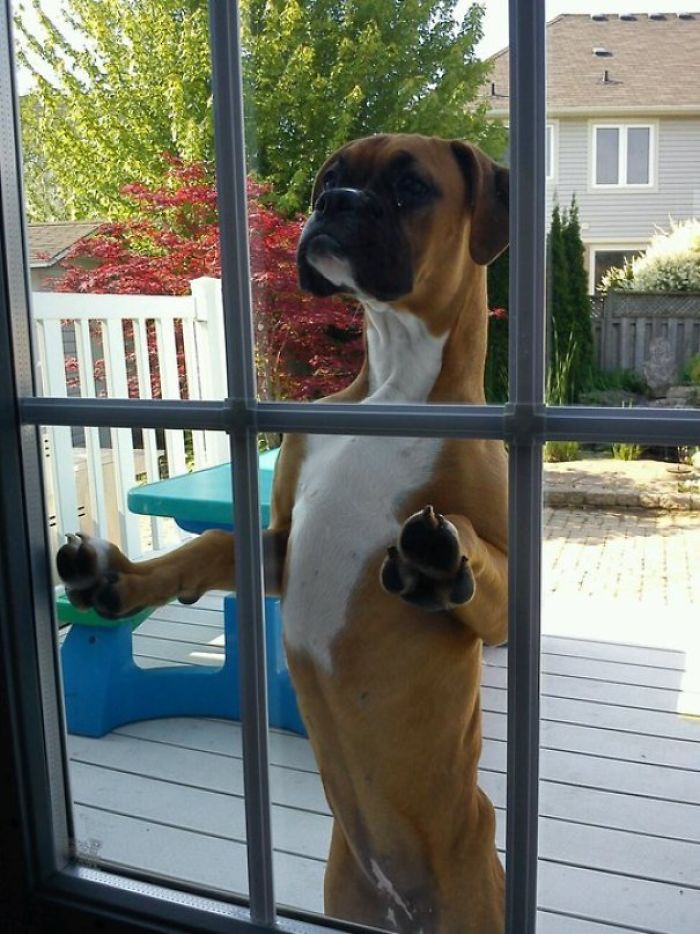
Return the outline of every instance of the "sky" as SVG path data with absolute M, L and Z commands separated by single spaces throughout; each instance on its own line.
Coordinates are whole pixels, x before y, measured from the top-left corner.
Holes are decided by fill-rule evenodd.
M 700 11 L 700 0 L 689 0 L 685 3 L 671 0 L 548 0 L 546 10 L 548 20 L 562 13 L 635 13 L 664 12 L 671 13 L 693 11 Z M 484 24 L 485 35 L 477 50 L 480 57 L 485 58 L 508 46 L 508 0 L 480 0 L 486 9 Z M 51 18 L 60 23 L 60 14 L 61 0 L 42 0 L 42 6 Z M 27 75 L 19 74 L 19 91 L 24 94 L 28 89 Z M 468 7 L 472 0 L 461 0 L 458 9 Z

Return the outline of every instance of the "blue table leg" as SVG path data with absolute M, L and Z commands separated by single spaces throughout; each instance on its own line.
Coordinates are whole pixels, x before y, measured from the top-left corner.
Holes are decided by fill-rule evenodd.
M 237 607 L 234 596 L 228 596 L 224 605 L 225 661 L 221 667 L 185 666 L 142 669 L 133 660 L 132 624 L 126 621 L 109 628 L 73 625 L 61 649 L 68 732 L 91 736 L 100 736 L 128 722 L 163 717 L 196 716 L 240 720 L 238 659 Z M 306 735 L 298 710 L 284 656 L 279 600 L 267 599 L 265 603 L 267 634 L 267 665 L 270 725 Z
M 282 623 L 279 600 L 272 598 L 265 598 L 266 639 L 266 651 L 269 725 L 274 728 L 288 730 L 303 736 L 307 735 L 298 707 L 287 665 L 283 641 Z M 236 665 L 236 682 L 238 686 L 238 644 L 237 603 L 235 595 L 228 595 L 224 601 L 224 609 L 227 664 L 229 660 Z

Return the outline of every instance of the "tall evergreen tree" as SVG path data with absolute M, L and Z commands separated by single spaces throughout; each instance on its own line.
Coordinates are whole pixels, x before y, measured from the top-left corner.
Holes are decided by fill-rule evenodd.
M 568 362 L 571 358 L 574 339 L 571 315 L 571 293 L 567 259 L 563 230 L 563 220 L 559 205 L 554 205 L 547 246 L 547 336 L 548 358 L 547 395 L 550 403 L 559 404 L 570 402 L 570 390 Z
M 571 401 L 575 402 L 579 394 L 589 384 L 594 368 L 594 348 L 588 278 L 584 263 L 584 247 L 581 236 L 578 208 L 574 195 L 569 211 L 566 215 L 562 231 L 569 281 L 570 320 L 574 337 L 571 385 Z
M 594 356 L 590 301 L 588 294 L 588 281 L 584 263 L 584 248 L 581 238 L 577 204 L 574 196 L 569 210 L 563 212 L 555 205 L 548 239 L 547 292 L 547 323 L 548 369 L 547 393 L 552 404 L 574 404 L 589 382 L 592 375 Z

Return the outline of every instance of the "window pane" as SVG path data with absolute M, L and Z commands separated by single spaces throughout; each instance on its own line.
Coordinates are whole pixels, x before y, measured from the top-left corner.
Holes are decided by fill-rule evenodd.
M 248 890 L 238 674 L 237 608 L 231 562 L 226 560 L 232 522 L 230 465 L 189 472 L 181 465 L 176 468 L 178 449 L 196 461 L 202 432 L 49 427 L 42 428 L 45 454 L 46 508 L 53 551 L 55 598 L 68 734 L 66 738 L 75 832 L 74 856 L 81 863 L 135 870 L 149 877 L 245 896 Z M 269 483 L 262 482 L 269 510 Z
M 553 147 L 554 129 L 552 125 L 547 125 L 546 130 L 546 177 L 549 178 L 553 175 Z
M 586 925 L 694 933 L 698 908 L 697 890 L 687 888 L 688 860 L 695 857 L 700 839 L 696 772 L 700 758 L 700 675 L 695 617 L 700 591 L 700 575 L 694 556 L 700 547 L 700 520 L 690 508 L 700 477 L 677 462 L 679 448 L 654 449 L 628 444 L 580 446 L 578 461 L 545 462 L 545 511 L 543 519 L 542 710 L 540 793 L 540 907 L 555 915 L 550 929 L 565 932 L 573 915 Z
M 392 931 L 430 931 L 437 916 L 448 930 L 463 930 L 464 918 L 476 918 L 478 930 L 500 930 L 495 921 L 503 910 L 503 851 L 505 842 L 507 677 L 506 622 L 506 456 L 502 442 L 310 435 L 286 435 L 283 444 L 285 483 L 299 470 L 285 567 L 286 585 L 282 613 L 288 664 L 295 695 L 290 695 L 286 663 L 271 669 L 271 684 L 287 701 L 273 727 L 293 732 L 271 734 L 274 845 L 278 855 L 278 899 L 284 906 L 310 910 Z M 428 467 L 422 490 L 414 488 L 416 470 Z M 459 556 L 471 555 L 474 577 Z M 450 463 L 450 478 L 443 474 L 439 462 Z M 442 512 L 454 529 L 437 519 Z
M 650 127 L 632 127 L 627 129 L 627 184 L 648 184 L 650 180 Z
M 596 184 L 619 184 L 619 132 L 618 128 L 598 127 L 596 131 Z

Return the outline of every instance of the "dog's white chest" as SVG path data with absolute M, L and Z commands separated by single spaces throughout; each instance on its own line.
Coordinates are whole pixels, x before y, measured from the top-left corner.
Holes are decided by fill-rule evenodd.
M 348 605 L 367 560 L 377 551 L 395 543 L 400 527 L 401 509 L 407 497 L 429 480 L 441 442 L 433 439 L 403 439 L 360 437 L 316 437 L 308 438 L 307 455 L 300 475 L 292 518 L 287 585 L 283 606 L 285 635 L 290 646 L 308 651 L 326 671 L 331 671 L 331 644 L 345 624 Z
M 429 481 L 443 443 L 438 439 L 400 439 L 380 437 L 309 436 L 296 492 L 288 554 L 287 583 L 283 606 L 285 636 L 290 647 L 308 652 L 326 671 L 331 671 L 331 644 L 346 622 L 348 605 L 370 556 L 396 542 L 407 499 Z M 371 394 L 365 401 L 425 402 L 440 370 L 444 339 L 430 336 L 419 319 L 387 309 L 368 309 L 368 334 Z

